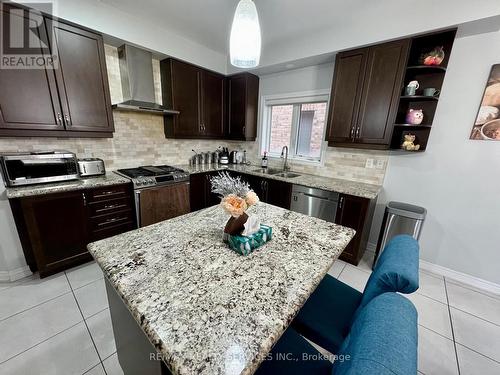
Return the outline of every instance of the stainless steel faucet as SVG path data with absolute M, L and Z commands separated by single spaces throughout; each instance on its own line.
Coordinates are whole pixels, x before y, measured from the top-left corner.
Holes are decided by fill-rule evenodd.
M 286 146 L 283 146 L 281 154 L 281 158 L 284 158 L 283 171 L 285 172 L 290 170 L 290 168 L 288 165 L 288 146 L 284 145 Z

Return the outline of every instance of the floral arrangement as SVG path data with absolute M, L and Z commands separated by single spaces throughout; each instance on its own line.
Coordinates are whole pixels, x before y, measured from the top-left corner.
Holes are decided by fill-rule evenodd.
M 251 190 L 249 184 L 241 180 L 241 177 L 232 177 L 226 172 L 220 172 L 219 175 L 211 178 L 211 191 L 221 197 L 221 205 L 224 210 L 233 217 L 236 218 L 240 217 L 249 207 L 259 202 L 259 198 L 255 192 Z

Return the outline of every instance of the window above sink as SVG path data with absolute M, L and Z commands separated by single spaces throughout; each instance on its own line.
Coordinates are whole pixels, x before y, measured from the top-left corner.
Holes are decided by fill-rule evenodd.
M 261 141 L 260 149 L 262 155 L 265 151 L 270 158 L 280 158 L 283 146 L 288 146 L 289 150 L 288 160 L 301 163 L 314 164 L 321 164 L 322 158 L 327 145 L 325 141 L 325 136 L 329 95 L 327 91 L 322 90 L 313 92 L 285 94 L 281 95 L 263 96 L 262 104 Z

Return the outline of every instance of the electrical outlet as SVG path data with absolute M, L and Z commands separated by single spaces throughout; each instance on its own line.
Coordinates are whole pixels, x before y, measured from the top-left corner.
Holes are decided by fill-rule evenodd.
M 383 169 L 384 167 L 384 161 L 379 159 L 380 160 L 377 160 L 375 167 L 375 168 L 379 169 Z
M 370 158 L 369 157 L 366 161 L 365 168 L 371 169 L 374 168 L 374 159 Z

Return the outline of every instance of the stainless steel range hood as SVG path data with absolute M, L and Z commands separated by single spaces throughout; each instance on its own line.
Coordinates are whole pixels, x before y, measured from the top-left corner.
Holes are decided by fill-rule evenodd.
M 112 106 L 117 109 L 153 113 L 161 115 L 170 114 L 179 114 L 179 112 L 155 103 L 155 94 L 152 63 L 152 53 L 139 48 L 124 44 L 118 50 L 121 79 L 124 102 Z

